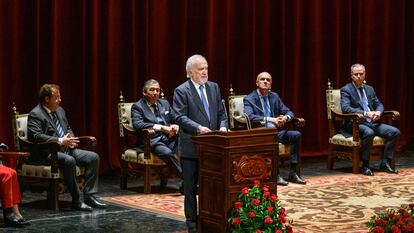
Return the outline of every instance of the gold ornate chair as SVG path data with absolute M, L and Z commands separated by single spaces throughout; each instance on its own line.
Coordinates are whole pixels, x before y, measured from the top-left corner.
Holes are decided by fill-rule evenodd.
M 340 106 L 341 98 L 340 89 L 333 89 L 330 80 L 328 80 L 326 92 L 327 115 L 329 131 L 329 149 L 327 161 L 327 168 L 331 170 L 336 159 L 352 161 L 352 173 L 356 174 L 360 173 L 360 146 L 359 127 L 358 125 L 364 121 L 364 115 L 357 113 L 342 114 L 341 105 Z M 375 136 L 371 153 L 370 160 L 381 160 L 385 140 L 381 137 Z M 339 132 L 343 121 L 350 118 L 353 122 L 352 131 L 352 137 L 346 138 Z M 399 111 L 384 111 L 382 118 L 389 124 L 391 124 L 395 121 L 399 120 L 400 116 Z M 395 158 L 392 162 L 391 166 L 395 167 Z
M 230 85 L 228 101 L 229 103 L 229 125 L 230 129 L 234 130 L 243 129 L 250 129 L 259 127 L 263 127 L 264 124 L 260 122 L 251 122 L 247 115 L 243 111 L 244 107 L 243 100 L 246 95 L 236 95 L 231 85 Z M 279 156 L 282 163 L 285 161 L 289 161 L 291 146 L 286 144 L 278 143 L 277 153 Z M 289 127 L 300 128 L 305 126 L 305 120 L 299 117 L 295 117 L 292 121 L 289 122 Z M 299 158 L 296 174 L 300 175 L 301 163 L 301 159 Z
M 64 193 L 67 189 L 64 183 L 63 176 L 63 172 L 58 167 L 57 152 L 60 146 L 56 143 L 47 142 L 43 143 L 38 143 L 48 148 L 51 154 L 51 161 L 50 165 L 37 164 L 28 160 L 28 157 L 21 157 L 17 166 L 17 171 L 20 181 L 20 188 L 22 192 L 28 189 L 34 192 L 40 192 L 46 190 L 49 208 L 53 210 L 59 210 L 59 194 Z M 30 146 L 34 144 L 28 140 L 27 129 L 28 114 L 19 114 L 13 102 L 12 113 L 12 122 L 15 148 L 17 151 L 30 152 Z M 80 136 L 79 139 L 81 148 L 88 148 L 96 145 L 97 141 L 95 137 L 89 136 Z M 84 180 L 83 176 L 85 168 L 77 166 L 76 169 L 76 174 L 79 180 L 79 187 L 82 191 L 84 184 Z
M 129 174 L 133 175 L 141 173 L 143 177 L 144 187 L 144 193 L 151 193 L 151 181 L 157 177 L 164 180 L 168 178 L 167 177 L 164 170 L 168 169 L 168 165 L 156 155 L 151 152 L 150 143 L 150 139 L 155 136 L 155 131 L 152 129 L 144 129 L 140 134 L 133 128 L 131 118 L 131 109 L 134 102 L 125 102 L 121 91 L 118 106 L 118 114 L 121 144 L 121 180 L 120 185 L 121 189 L 127 189 L 127 182 Z M 136 144 L 137 137 L 142 135 L 144 138 L 144 151 L 137 153 Z

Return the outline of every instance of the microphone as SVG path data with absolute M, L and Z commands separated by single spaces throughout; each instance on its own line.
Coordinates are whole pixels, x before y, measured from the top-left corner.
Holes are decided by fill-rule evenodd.
M 262 116 L 265 116 L 265 114 L 263 110 L 258 106 L 252 102 L 248 99 L 244 98 L 244 100 L 245 100 L 258 110 L 264 115 Z M 268 128 L 268 122 L 267 117 L 264 117 L 265 120 L 264 124 L 266 128 L 267 126 Z M 262 123 L 263 125 L 263 122 Z
M 226 100 L 222 99 L 222 103 L 224 110 L 226 118 L 226 128 L 227 130 L 226 129 L 227 133 L 229 129 L 229 121 L 228 123 L 229 119 L 226 107 L 225 101 Z
M 248 102 L 258 110 L 264 115 L 264 111 L 258 106 L 249 100 L 250 99 L 244 98 L 244 100 L 246 100 Z

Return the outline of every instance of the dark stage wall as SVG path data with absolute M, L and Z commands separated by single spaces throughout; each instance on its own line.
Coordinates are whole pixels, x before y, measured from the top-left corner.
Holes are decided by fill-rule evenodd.
M 170 101 L 175 87 L 185 80 L 185 60 L 194 53 L 202 54 L 209 60 L 209 77 L 220 84 L 223 98 L 227 97 L 230 83 L 238 94 L 246 94 L 255 88 L 255 76 L 262 71 L 268 71 L 273 75 L 274 81 L 273 89 L 279 93 L 284 101 L 297 115 L 305 118 L 307 123 L 303 133 L 303 155 L 321 155 L 327 152 L 327 132 L 325 92 L 328 77 L 336 88 L 350 81 L 349 66 L 356 62 L 365 64 L 367 69 L 367 81 L 376 88 L 377 93 L 387 109 L 399 110 L 401 114 L 400 128 L 402 132 L 401 147 L 414 142 L 413 110 L 414 64 L 414 3 L 410 0 L 376 0 L 352 1 L 316 0 L 312 1 L 272 0 L 183 0 L 179 1 L 165 0 L 134 1 L 130 0 L 55 0 L 1 0 L 0 8 L 0 140 L 13 145 L 10 115 L 12 102 L 16 102 L 19 112 L 27 112 L 38 103 L 38 89 L 43 83 L 52 82 L 62 86 L 62 105 L 66 110 L 73 129 L 79 135 L 95 135 L 98 139 L 98 152 L 102 158 L 102 172 L 120 167 L 117 107 L 119 92 L 123 91 L 125 98 L 130 101 L 140 98 L 142 84 L 149 78 L 159 79 Z

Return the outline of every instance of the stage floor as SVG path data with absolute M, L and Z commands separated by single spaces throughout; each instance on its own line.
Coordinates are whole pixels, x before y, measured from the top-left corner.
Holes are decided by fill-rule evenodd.
M 45 206 L 46 193 L 33 193 L 26 191 L 23 198 L 23 203 L 20 208 L 23 216 L 30 220 L 31 225 L 22 229 L 6 228 L 1 226 L 0 231 L 13 232 L 63 232 L 67 233 L 72 232 L 120 232 L 124 233 L 133 232 L 186 232 L 185 222 L 172 218 L 166 217 L 134 208 L 110 204 L 108 208 L 104 210 L 95 210 L 92 212 L 87 212 L 71 211 L 69 207 L 70 203 L 70 196 L 66 194 L 60 196 L 62 210 L 58 212 L 47 210 Z M 305 157 L 302 161 L 302 175 L 305 179 L 333 175 L 331 176 L 350 173 L 351 162 L 340 162 L 334 166 L 335 170 L 331 171 L 326 169 L 325 157 Z M 107 197 L 117 195 L 123 195 L 136 194 L 142 184 L 140 180 L 132 182 L 130 186 L 139 188 L 132 188 L 128 190 L 119 190 L 119 177 L 114 175 L 105 175 L 100 177 L 100 191 L 97 197 Z M 405 152 L 397 157 L 397 168 L 414 168 L 414 152 Z M 178 180 L 173 180 L 168 184 L 169 192 L 178 192 Z M 281 176 L 287 176 L 287 169 L 282 167 L 281 172 Z M 371 164 L 375 171 L 378 166 L 378 161 Z M 154 187 L 154 192 L 159 192 L 158 188 Z M 154 184 L 159 183 L 155 180 Z M 293 228 L 295 232 L 295 224 Z M 287 217 L 289 220 L 289 213 Z

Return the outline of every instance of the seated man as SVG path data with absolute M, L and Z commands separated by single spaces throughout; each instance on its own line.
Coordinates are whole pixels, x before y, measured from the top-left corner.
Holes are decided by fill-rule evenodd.
M 366 72 L 365 67 L 360 64 L 355 64 L 351 66 L 351 77 L 352 81 L 341 88 L 341 108 L 343 113 L 362 113 L 365 117 L 365 121 L 361 124 L 359 124 L 359 132 L 361 139 L 361 156 L 362 164 L 361 173 L 369 176 L 373 176 L 373 173 L 370 169 L 369 164 L 369 160 L 374 137 L 377 135 L 386 139 L 383 156 L 380 166 L 380 170 L 390 173 L 397 173 L 397 171 L 391 168 L 390 164 L 393 158 L 396 145 L 400 135 L 399 129 L 389 125 L 378 122 L 384 110 L 383 105 L 377 97 L 373 87 L 365 84 L 364 83 Z M 345 137 L 352 137 L 352 122 L 349 120 L 344 122 L 341 132 Z
M 174 123 L 174 116 L 168 100 L 160 99 L 160 86 L 157 80 L 151 79 L 144 84 L 142 91 L 144 97 L 132 105 L 131 111 L 132 125 L 137 132 L 141 132 L 141 130 L 150 128 L 154 129 L 157 133 L 156 137 L 152 138 L 150 143 L 152 152 L 165 162 L 181 179 L 182 175 L 182 169 L 180 163 L 174 154 L 176 149 L 177 135 L 180 127 Z M 142 140 L 138 140 L 138 148 L 143 149 L 144 145 Z M 166 184 L 161 181 L 161 188 L 164 188 Z M 180 187 L 181 192 L 182 187 Z
M 72 197 L 72 210 L 91 211 L 92 207 L 99 208 L 106 208 L 107 205 L 99 201 L 93 196 L 97 191 L 98 187 L 99 157 L 95 152 L 79 149 L 77 148 L 79 141 L 75 136 L 68 122 L 64 109 L 59 106 L 61 101 L 60 86 L 53 84 L 45 84 L 40 88 L 39 97 L 40 103 L 31 110 L 28 117 L 28 139 L 35 143 L 46 142 L 57 142 L 61 146 L 58 152 L 58 160 L 59 168 L 63 170 L 63 174 L 65 182 Z M 31 161 L 39 163 L 50 164 L 50 155 L 48 150 L 43 147 L 34 145 L 31 149 L 31 155 L 29 158 Z M 83 192 L 84 202 L 81 202 L 79 186 L 77 182 L 76 169 L 77 164 L 85 167 L 85 184 Z
M 297 164 L 299 159 L 299 155 L 301 140 L 301 134 L 299 131 L 291 130 L 283 130 L 282 128 L 285 123 L 293 119 L 294 115 L 289 108 L 284 105 L 277 93 L 271 91 L 272 81 L 272 76 L 266 72 L 262 72 L 257 77 L 256 81 L 257 89 L 252 92 L 244 98 L 244 113 L 248 116 L 251 121 L 261 122 L 265 122 L 266 127 L 276 127 L 278 130 L 278 139 L 280 143 L 291 145 L 290 164 L 290 171 L 288 177 L 289 181 L 300 184 L 307 184 L 296 172 Z M 286 186 L 289 183 L 278 174 L 277 179 L 277 184 Z
M 0 161 L 0 197 L 2 201 L 3 214 L 4 222 L 6 227 L 22 227 L 29 224 L 29 223 L 21 214 L 18 207 L 18 203 L 21 203 L 21 196 L 18 184 L 17 176 L 16 171 L 12 169 L 1 164 L 1 159 Z M 7 149 L 7 146 L 1 142 L 0 147 L 0 151 Z

